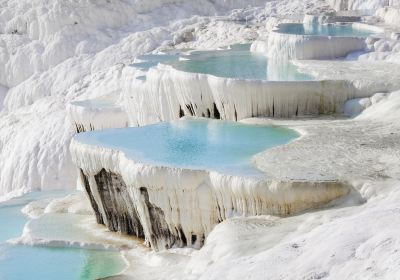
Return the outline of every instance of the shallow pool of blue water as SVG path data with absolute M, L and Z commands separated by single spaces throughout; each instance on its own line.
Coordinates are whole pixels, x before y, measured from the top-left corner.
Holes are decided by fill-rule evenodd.
M 278 31 L 279 33 L 300 35 L 319 36 L 324 36 L 347 37 L 367 37 L 375 32 L 364 29 L 354 27 L 352 24 L 301 24 L 293 23 L 291 24 L 285 24 L 280 27 Z
M 137 57 L 138 61 L 132 64 L 133 67 L 138 68 L 142 70 L 147 70 L 155 66 L 160 63 L 165 63 L 179 60 L 179 55 L 177 54 L 148 54 L 146 55 L 142 55 Z
M 77 141 L 88 144 L 102 146 L 122 151 L 132 160 L 157 165 L 196 169 L 214 170 L 229 174 L 253 175 L 260 174 L 251 162 L 252 156 L 266 149 L 285 144 L 298 136 L 297 132 L 285 128 L 269 126 L 250 125 L 223 121 L 200 119 L 187 119 L 140 127 L 120 129 L 113 129 L 83 133 L 74 137 Z
M 116 259 L 118 253 L 102 251 L 67 248 L 55 248 L 35 247 L 14 245 L 4 244 L 0 244 L 0 279 L 9 280 L 23 280 L 28 279 L 53 280 L 94 279 L 110 276 L 121 271 L 123 267 Z
M 186 56 L 186 60 L 177 61 L 169 63 L 176 69 L 187 72 L 196 73 L 207 74 L 219 77 L 239 79 L 259 80 L 280 81 L 300 81 L 313 80 L 312 76 L 299 72 L 296 66 L 289 61 L 285 60 L 280 60 L 276 61 L 267 59 L 266 55 L 255 53 L 250 51 L 250 45 L 241 45 L 241 47 L 235 47 L 228 50 L 202 51 L 194 52 L 190 55 Z
M 0 222 L 2 226 L 0 228 L 0 280 L 23 280 L 30 279 L 51 280 L 55 279 L 60 280 L 91 280 L 114 275 L 122 270 L 125 265 L 119 253 L 99 250 L 93 250 L 66 248 L 55 248 L 14 245 L 6 242 L 7 240 L 21 236 L 25 223 L 29 220 L 21 212 L 21 208 L 31 201 L 44 197 L 40 195 L 34 194 L 22 198 L 18 198 L 4 203 L 0 203 Z
M 146 70 L 160 63 L 170 65 L 176 69 L 185 72 L 207 74 L 219 77 L 239 79 L 279 81 L 305 81 L 314 79 L 311 75 L 305 74 L 298 71 L 297 67 L 287 60 L 270 60 L 264 55 L 257 53 L 251 52 L 249 43 L 248 44 L 234 45 L 229 49 L 206 51 L 195 51 L 189 54 L 171 55 L 147 55 L 139 57 L 141 62 L 133 64 L 132 66 Z

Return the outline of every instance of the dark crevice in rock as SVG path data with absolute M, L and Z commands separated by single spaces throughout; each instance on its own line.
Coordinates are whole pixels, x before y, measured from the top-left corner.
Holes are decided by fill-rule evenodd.
M 237 111 L 235 106 L 234 104 L 234 109 L 235 121 L 237 121 L 238 120 Z
M 179 118 L 181 118 L 185 116 L 185 115 L 184 111 L 180 105 L 179 110 Z
M 144 199 L 151 223 L 151 234 L 150 238 L 152 243 L 156 248 L 157 250 L 170 248 L 173 246 L 184 247 L 187 243 L 187 239 L 181 229 L 178 229 L 175 233 L 171 232 L 165 220 L 164 211 L 163 213 L 162 209 L 150 203 L 147 189 L 143 187 L 139 189 L 143 199 Z
M 85 132 L 85 129 L 83 125 L 81 124 L 75 123 L 76 132 L 79 133 Z
M 191 116 L 195 116 L 195 111 L 194 113 L 193 105 L 191 104 L 186 104 L 186 107 L 189 111 L 191 115 Z
M 107 172 L 104 168 L 98 174 L 94 176 L 97 184 L 98 190 L 105 214 L 105 223 L 110 230 L 130 235 L 134 235 L 140 238 L 144 238 L 144 233 L 142 225 L 140 222 L 138 214 L 130 195 L 129 195 L 127 187 L 121 176 L 111 172 Z
M 213 103 L 214 108 L 213 109 L 214 113 L 214 117 L 215 119 L 219 119 L 221 118 L 220 113 L 216 105 L 216 103 Z
M 207 110 L 207 118 L 210 118 L 211 116 L 211 112 L 209 108 Z
M 272 117 L 275 117 L 275 104 L 273 99 L 273 101 L 272 104 L 273 102 L 272 107 Z
M 75 123 L 76 134 L 77 133 L 81 133 L 86 132 L 86 129 L 84 125 L 83 124 Z M 94 131 L 95 129 L 95 128 L 90 122 L 89 127 L 89 131 Z
M 183 231 L 182 228 L 179 228 L 178 233 L 180 238 L 184 244 L 187 244 L 187 241 Z
M 95 200 L 91 191 L 88 179 L 86 175 L 84 173 L 82 169 L 80 169 L 80 173 L 83 184 L 86 192 L 89 198 L 90 203 L 93 210 L 95 214 L 97 223 L 100 224 L 104 224 L 104 222 L 101 213 L 100 213 L 98 205 Z
M 162 250 L 173 246 L 182 247 L 187 245 L 187 238 L 181 228 L 171 229 L 166 222 L 163 210 L 149 201 L 149 195 L 147 189 L 143 187 L 140 190 L 138 201 L 134 201 L 121 175 L 102 169 L 99 173 L 94 176 L 97 186 L 100 201 L 96 201 L 92 195 L 88 179 L 81 170 L 81 172 L 86 191 L 88 193 L 92 207 L 96 214 L 97 222 L 106 225 L 110 230 L 147 239 L 155 250 Z M 138 209 L 142 209 L 140 213 L 142 213 L 143 217 L 138 215 Z M 101 203 L 103 212 L 100 212 L 99 205 Z M 147 226 L 146 231 L 144 230 L 143 225 Z

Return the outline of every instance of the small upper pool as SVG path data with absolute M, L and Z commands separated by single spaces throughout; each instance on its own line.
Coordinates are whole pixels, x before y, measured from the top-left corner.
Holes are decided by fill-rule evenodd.
M 251 52 L 249 43 L 240 45 L 233 45 L 230 49 L 207 51 L 195 51 L 189 54 L 171 55 L 159 54 L 161 55 L 148 55 L 139 57 L 139 62 L 132 64 L 132 66 L 145 70 L 155 66 L 160 63 L 170 65 L 176 69 L 185 72 L 205 74 L 226 78 L 257 80 L 280 81 L 306 81 L 315 79 L 310 75 L 299 72 L 296 66 L 289 61 L 285 60 L 269 61 L 266 56 L 258 53 Z
M 187 119 L 139 127 L 88 132 L 76 135 L 75 140 L 86 144 L 102 146 L 122 151 L 128 157 L 136 161 L 164 166 L 198 169 L 214 170 L 229 174 L 256 175 L 260 173 L 251 163 L 252 156 L 266 149 L 285 144 L 298 136 L 297 132 L 284 128 L 271 126 L 251 125 L 223 121 L 200 119 Z
M 177 54 L 149 54 L 145 55 L 141 55 L 137 57 L 135 61 L 131 66 L 146 71 L 150 69 L 152 67 L 156 66 L 160 63 L 165 63 L 173 61 L 178 61 L 179 59 L 179 55 Z
M 350 23 L 314 24 L 289 23 L 279 25 L 277 32 L 285 34 L 301 35 L 312 36 L 322 36 L 345 37 L 367 37 L 373 34 L 374 32 L 366 28 L 362 28 L 356 27 Z
M 283 81 L 298 81 L 313 80 L 312 76 L 299 72 L 296 66 L 289 61 L 285 60 L 273 61 L 269 61 L 265 55 L 256 53 L 250 51 L 250 45 L 234 45 L 231 49 L 210 51 L 197 51 L 187 56 L 182 60 L 168 63 L 176 69 L 181 71 L 195 73 L 207 74 L 219 77 L 228 78 L 256 80 Z

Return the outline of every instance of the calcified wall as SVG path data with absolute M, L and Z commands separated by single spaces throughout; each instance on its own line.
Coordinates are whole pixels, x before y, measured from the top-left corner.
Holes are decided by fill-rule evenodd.
M 104 224 L 111 230 L 132 234 L 141 237 L 145 237 L 146 243 L 156 250 L 185 245 L 196 247 L 202 246 L 204 239 L 216 224 L 230 217 L 237 215 L 257 215 L 270 214 L 286 216 L 311 208 L 319 206 L 348 193 L 350 189 L 347 185 L 332 181 L 320 182 L 307 182 L 301 181 L 256 179 L 251 177 L 243 177 L 223 175 L 216 172 L 202 171 L 144 165 L 129 159 L 121 152 L 97 146 L 92 146 L 72 140 L 70 149 L 74 163 L 80 168 L 82 182 L 85 187 L 97 216 L 97 221 Z
M 275 31 L 272 31 L 269 35 L 266 48 L 268 57 L 274 58 L 275 57 L 279 57 L 283 59 L 332 59 L 346 56 L 351 52 L 364 49 L 366 48 L 365 38 L 351 37 L 316 36 L 310 36 L 289 34 L 279 33 L 279 28 L 285 28 L 285 24 L 280 24 Z
M 346 23 L 353 22 L 357 22 L 361 21 L 362 17 L 361 16 L 353 15 L 345 15 L 333 13 L 324 13 L 322 14 L 307 14 L 305 15 L 303 20 L 303 24 L 325 24 L 329 23 L 346 22 Z
M 139 125 L 172 120 L 185 116 L 193 116 L 219 118 L 234 121 L 256 116 L 289 117 L 301 115 L 333 113 L 340 109 L 344 102 L 356 94 L 353 85 L 344 81 L 305 81 L 291 82 L 244 80 L 221 78 L 209 75 L 190 73 L 179 71 L 169 66 L 160 65 L 148 71 L 146 81 L 136 79 L 131 85 L 132 89 L 126 97 L 127 111 L 132 125 Z
M 88 106 L 84 101 L 75 101 L 67 104 L 66 109 L 67 107 L 68 118 L 75 127 L 77 133 L 87 131 L 103 129 L 108 128 L 113 128 L 128 127 L 128 117 L 126 113 L 122 108 L 117 106 L 101 107 Z
M 261 6 L 266 2 L 262 0 L 169 0 L 117 0 L 109 1 L 43 0 L 9 0 L 0 4 L 1 9 L 0 18 L 0 83 L 10 87 L 15 86 L 27 79 L 33 74 L 47 70 L 69 58 L 98 52 L 129 36 L 127 34 L 160 26 L 167 26 L 170 21 L 181 19 L 195 15 L 203 16 L 221 14 L 225 14 L 228 10 L 242 8 L 250 6 Z M 118 62 L 121 53 L 107 57 L 100 56 L 103 61 L 95 61 L 92 70 L 102 68 L 106 65 L 110 66 Z M 155 44 L 159 39 L 160 34 L 155 34 L 148 44 Z M 124 53 L 126 49 L 117 51 Z M 112 31 L 112 36 L 108 33 Z M 141 48 L 136 46 L 132 48 Z
M 400 26 L 400 0 L 399 0 L 398 5 L 397 7 L 386 7 L 378 10 L 375 15 L 383 19 L 386 24 L 388 24 L 396 26 Z
M 338 11 L 345 10 L 373 10 L 386 6 L 391 5 L 395 5 L 398 0 L 328 0 L 329 4 L 336 10 Z

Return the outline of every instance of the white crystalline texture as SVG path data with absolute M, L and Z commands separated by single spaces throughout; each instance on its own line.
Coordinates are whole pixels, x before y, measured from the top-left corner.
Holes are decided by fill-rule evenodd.
M 35 103 L 35 105 L 24 108 L 14 113 L 9 113 L 1 117 L 0 128 L 0 146 L 1 150 L 0 157 L 0 197 L 10 192 L 20 193 L 40 189 L 43 185 L 49 189 L 70 187 L 74 187 L 76 180 L 75 171 L 69 156 L 68 147 L 73 131 L 66 116 L 63 104 L 52 98 L 48 98 Z
M 82 179 L 98 217 L 98 221 L 106 224 L 110 229 L 127 233 L 132 233 L 145 238 L 147 243 L 157 250 L 168 248 L 174 245 L 179 247 L 185 245 L 197 247 L 202 246 L 205 238 L 217 223 L 233 216 L 247 216 L 271 214 L 285 216 L 322 205 L 349 192 L 350 187 L 345 184 L 334 181 L 323 181 L 309 182 L 285 180 L 263 179 L 223 175 L 215 172 L 143 165 L 125 157 L 122 152 L 96 146 L 92 146 L 73 140 L 71 146 L 71 150 L 73 161 L 83 172 Z M 119 209 L 118 214 L 112 214 Z
M 346 22 L 346 23 L 353 22 L 357 22 L 361 21 L 361 16 L 355 15 L 349 15 L 343 14 L 345 15 L 333 13 L 327 13 L 325 14 L 307 14 L 304 16 L 303 23 L 306 24 L 325 24 L 329 23 Z
M 312 36 L 295 35 L 287 34 L 283 34 L 276 32 L 271 32 L 268 39 L 268 46 L 267 48 L 269 57 L 274 57 L 279 56 L 285 59 L 332 59 L 346 56 L 349 53 L 358 50 L 366 48 L 365 39 L 361 38 L 334 37 Z
M 372 105 L 376 104 L 385 99 L 388 95 L 389 94 L 383 93 L 378 93 L 371 96 L 373 97 L 367 98 L 362 98 L 352 99 L 347 101 L 344 106 L 344 115 L 352 117 L 358 115 L 366 109 Z
M 399 146 L 400 93 L 399 65 L 400 61 L 399 0 L 281 0 L 277 1 L 205 0 L 0 0 L 0 201 L 30 191 L 57 188 L 75 188 L 77 177 L 68 147 L 76 128 L 69 121 L 79 123 L 85 130 L 124 125 L 125 119 L 120 101 L 128 106 L 130 125 L 141 125 L 193 114 L 236 120 L 255 115 L 290 117 L 297 114 L 342 112 L 346 101 L 347 112 L 354 117 L 348 120 L 256 120 L 279 125 L 297 126 L 304 133 L 300 139 L 260 154 L 254 162 L 270 177 L 264 181 L 223 175 L 211 172 L 144 166 L 127 159 L 119 152 L 72 143 L 73 160 L 82 168 L 81 184 L 89 194 L 97 222 L 106 224 L 110 229 L 144 237 L 156 250 L 175 245 L 205 246 L 182 257 L 177 249 L 157 254 L 138 246 L 130 254 L 134 256 L 131 269 L 140 275 L 131 279 L 323 279 L 396 279 L 399 274 L 400 191 Z M 343 14 L 370 15 L 362 19 L 388 28 L 387 32 L 367 39 L 368 53 L 354 53 L 347 57 L 354 61 L 301 61 L 303 70 L 325 81 L 283 83 L 251 82 L 184 73 L 160 67 L 150 71 L 146 81 L 136 80 L 137 74 L 130 65 L 137 55 L 171 49 L 211 49 L 258 39 L 251 50 L 268 53 L 268 37 L 279 42 L 270 32 L 277 23 L 302 22 L 304 14 L 320 15 L 332 11 L 328 4 L 338 10 L 370 10 Z M 63 224 L 70 213 L 88 214 L 89 210 L 82 200 L 68 197 L 48 204 L 32 204 L 24 211 L 34 217 L 45 215 L 26 228 L 25 235 L 30 243 L 34 237 L 48 238 L 52 231 L 80 246 L 108 244 L 109 231 L 100 226 L 103 237 L 97 239 L 77 225 L 94 226 L 94 218 L 77 217 L 67 220 L 72 226 L 61 229 L 51 216 L 57 211 Z M 292 42 L 299 45 L 299 56 L 318 57 L 319 52 L 330 57 L 340 56 L 359 44 L 351 40 L 337 43 L 334 51 L 317 40 L 310 52 L 300 47 L 308 41 L 303 38 Z M 99 106 L 87 106 L 87 101 L 113 95 L 112 109 Z M 286 58 L 296 56 L 289 38 L 283 38 L 280 43 Z M 327 206 L 335 207 L 305 213 L 300 211 L 321 205 L 344 194 L 349 194 Z M 50 239 L 35 244 L 66 246 L 66 242 Z M 117 248 L 133 244 L 130 239 L 118 244 Z M 247 215 L 274 214 L 286 217 L 268 216 L 248 217 Z M 306 20 L 324 22 L 332 19 L 315 18 Z
M 286 24 L 282 23 L 275 28 L 269 35 L 264 48 L 261 47 L 259 41 L 255 47 L 258 50 L 266 50 L 268 57 L 274 58 L 279 57 L 285 59 L 333 59 L 343 57 L 352 52 L 359 50 L 364 50 L 367 46 L 364 38 L 360 37 L 323 36 L 314 35 L 310 36 L 306 35 L 287 34 L 279 32 L 279 29 L 285 28 Z M 376 27 L 366 25 L 357 23 L 352 23 L 353 28 L 381 32 L 382 30 Z
M 347 197 L 355 200 L 339 203 L 336 207 L 283 219 L 273 217 L 237 218 L 226 221 L 217 226 L 209 236 L 205 245 L 197 254 L 193 254 L 187 267 L 187 275 L 198 275 L 198 279 L 242 279 L 247 277 L 253 279 L 283 279 L 380 279 L 395 279 L 399 272 L 398 236 L 400 216 L 398 209 L 400 169 L 398 164 L 400 157 L 399 141 L 400 91 L 385 95 L 380 94 L 371 99 L 373 104 L 365 110 L 355 119 L 329 122 L 325 120 L 297 122 L 289 121 L 291 125 L 299 126 L 305 130 L 305 136 L 291 144 L 267 151 L 262 158 L 268 163 L 263 169 L 274 174 L 280 172 L 292 176 L 318 176 L 330 174 L 355 181 L 359 178 L 366 178 L 355 184 L 356 191 Z M 361 202 L 363 205 L 353 206 Z
M 0 112 L 2 111 L 4 104 L 3 106 L 4 100 L 8 91 L 8 88 L 0 84 Z
M 76 101 L 67 104 L 67 110 L 70 121 L 74 124 L 77 132 L 79 132 L 109 128 L 116 128 L 128 126 L 128 117 L 123 108 L 116 104 L 114 98 L 102 97 L 104 98 L 99 98 L 90 100 Z
M 376 12 L 376 16 L 377 16 L 383 19 L 386 24 L 394 25 L 396 26 L 400 26 L 400 2 L 397 7 L 387 7 L 380 9 Z
M 359 114 L 360 113 L 369 106 L 371 105 L 371 102 L 369 98 L 360 98 L 358 99 L 353 99 L 346 102 L 344 106 L 344 114 L 347 116 L 354 116 Z
M 335 10 L 339 11 L 346 10 L 376 10 L 376 9 L 390 5 L 394 5 L 398 4 L 398 0 L 328 0 L 329 3 Z
M 397 123 L 400 116 L 400 91 L 396 91 L 398 92 L 393 92 L 389 94 L 385 94 L 385 96 L 379 95 L 374 95 L 371 99 L 372 103 L 376 105 L 367 108 L 357 119 L 364 120 L 370 120 L 375 118 L 379 121 L 392 123 L 391 122 Z M 394 113 L 387 113 L 392 112 Z
M 163 0 L 143 1 L 139 0 L 117 1 L 55 0 L 10 0 L 0 2 L 0 165 L 0 196 L 22 193 L 33 190 L 55 188 L 74 188 L 77 176 L 67 151 L 70 140 L 76 128 L 67 119 L 66 104 L 77 100 L 82 101 L 110 94 L 119 97 L 124 90 L 120 85 L 129 82 L 121 74 L 124 65 L 128 64 L 138 55 L 150 52 L 162 45 L 170 47 L 174 35 L 189 24 L 196 24 L 203 19 L 191 15 L 213 16 L 226 13 L 231 9 L 245 7 L 249 5 L 263 5 L 264 1 L 226 1 L 220 0 L 211 2 L 206 0 L 198 1 Z M 120 111 L 111 117 L 89 110 L 88 114 L 76 108 L 72 114 L 78 117 L 84 126 L 89 128 L 92 121 L 83 120 L 86 116 L 95 118 L 102 117 L 101 124 L 93 122 L 96 128 L 117 124 L 122 127 L 122 115 Z M 238 10 L 236 18 L 240 19 L 241 15 Z M 218 40 L 222 45 L 224 40 Z
M 190 73 L 176 70 L 170 66 L 159 65 L 148 72 L 145 81 L 137 79 L 132 82 L 132 90 L 126 92 L 132 92 L 126 96 L 127 111 L 131 124 L 146 124 L 177 119 L 183 116 L 193 116 L 218 118 L 235 121 L 250 117 L 260 116 L 283 117 L 290 117 L 302 115 L 333 113 L 344 104 L 347 99 L 354 98 L 355 90 L 352 84 L 345 81 L 302 81 L 294 82 L 244 80 L 223 78 L 202 74 Z
M 1 36 L 0 43 L 2 54 L 0 67 L 4 67 L 0 73 L 0 83 L 12 86 L 17 84 L 35 73 L 56 65 L 66 59 L 74 56 L 98 52 L 116 41 L 124 35 L 124 30 L 138 31 L 190 14 L 214 14 L 221 10 L 262 3 L 260 0 L 246 1 L 229 1 L 217 0 L 214 4 L 207 1 L 196 1 L 195 6 L 191 1 L 173 0 L 164 0 L 142 1 L 135 0 L 123 1 L 119 0 L 110 2 L 105 0 L 97 1 L 58 1 L 50 2 L 41 0 L 33 1 L 8 1 L 1 5 L 6 5 L 5 10 L 0 16 L 0 34 L 6 34 Z M 16 52 L 8 52 L 14 48 L 16 48 Z M 156 13 L 157 17 L 153 17 Z

